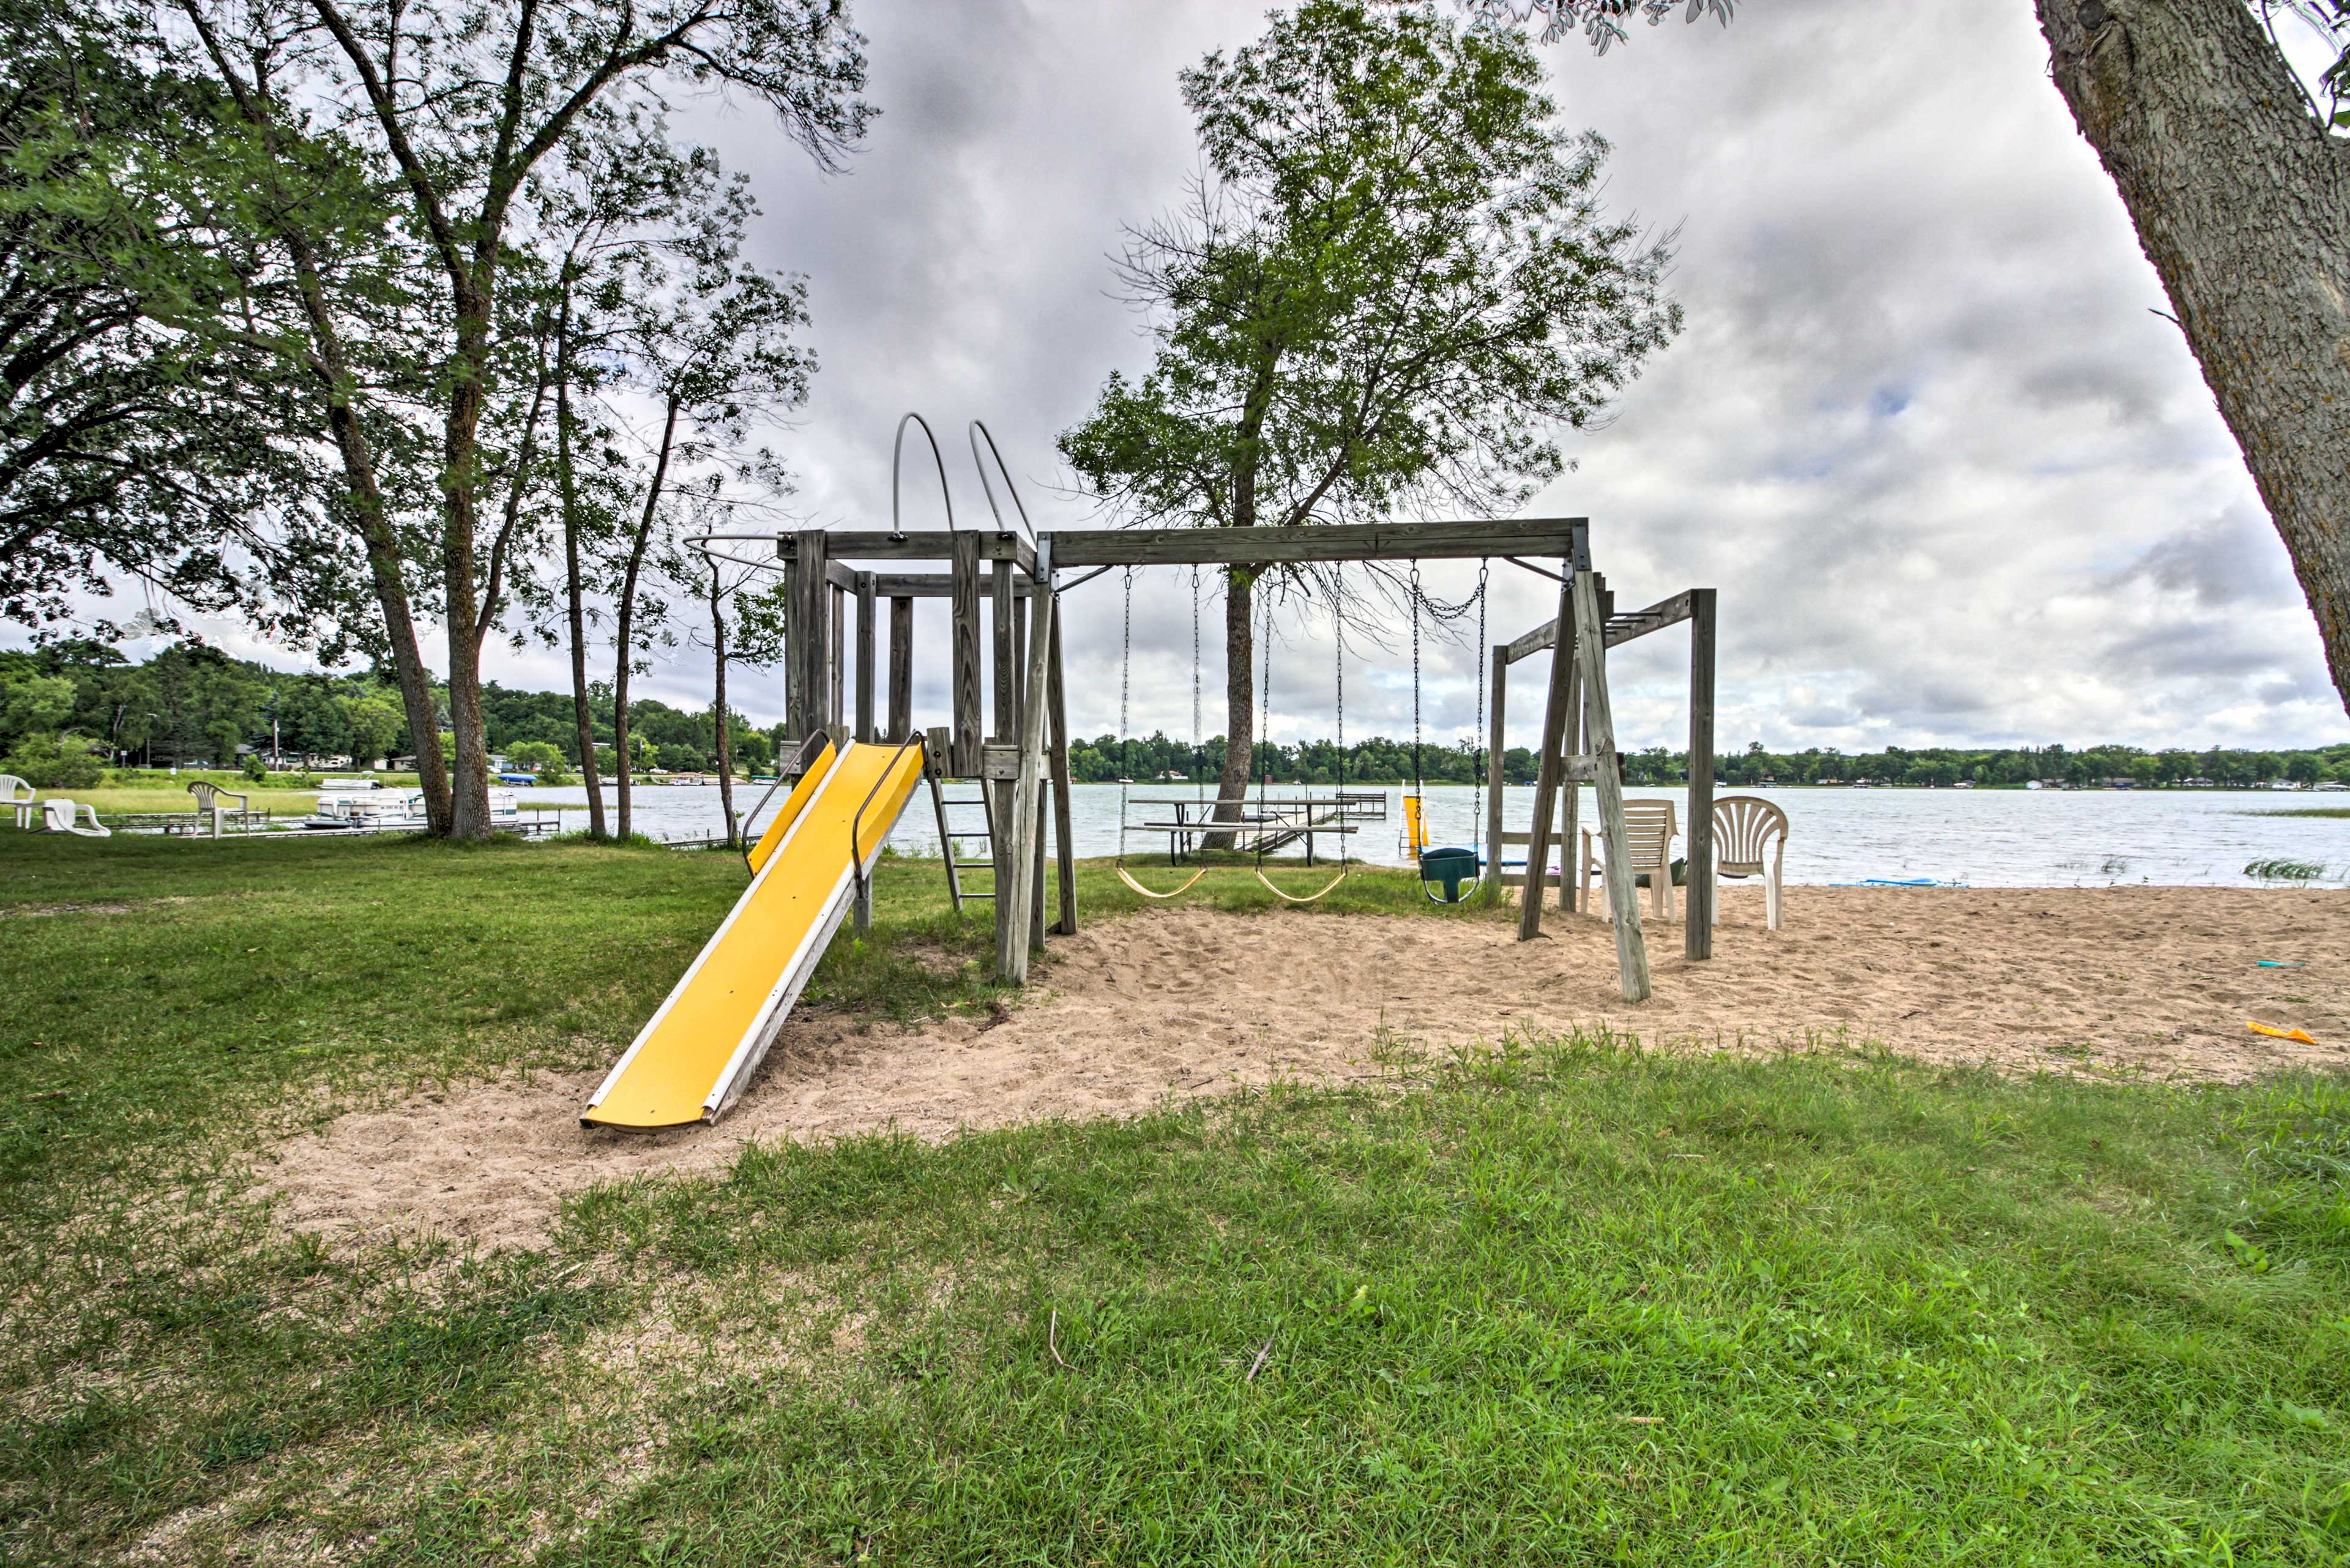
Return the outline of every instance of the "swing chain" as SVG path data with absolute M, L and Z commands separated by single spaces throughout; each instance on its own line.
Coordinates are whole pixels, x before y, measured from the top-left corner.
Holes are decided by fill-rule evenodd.
M 1487 587 L 1491 561 L 1482 559 L 1476 591 L 1478 617 L 1478 636 L 1475 649 L 1477 747 L 1472 758 L 1472 777 L 1475 788 L 1482 794 L 1486 784 L 1484 771 L 1489 745 L 1487 738 L 1488 720 L 1485 693 L 1486 663 L 1491 655 L 1487 647 Z M 1472 802 L 1475 840 L 1479 852 L 1479 869 L 1482 877 L 1487 857 L 1498 854 L 1498 846 L 1485 844 L 1486 822 L 1481 802 Z
M 1124 570 L 1124 615 L 1120 687 L 1119 761 L 1121 790 L 1120 805 L 1120 858 L 1123 858 L 1128 812 L 1128 784 L 1131 773 L 1128 752 L 1131 654 L 1131 629 L 1134 568 L 1130 564 Z
M 1422 742 L 1421 691 L 1420 612 L 1424 598 L 1420 587 L 1419 563 L 1414 560 L 1410 571 L 1413 742 L 1412 750 L 1414 791 L 1418 793 L 1421 786 L 1421 747 Z
M 1201 686 L 1200 575 L 1199 566 L 1195 563 L 1191 569 L 1192 652 L 1191 754 L 1191 764 L 1196 796 L 1202 785 Z

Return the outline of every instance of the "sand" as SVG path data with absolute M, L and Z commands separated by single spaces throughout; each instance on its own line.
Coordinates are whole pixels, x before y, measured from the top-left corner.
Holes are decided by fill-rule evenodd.
M 2350 1067 L 2350 899 L 2336 892 L 2140 888 L 2095 890 L 1789 889 L 1783 930 L 1765 929 L 1759 889 L 1727 889 L 1712 961 L 1683 959 L 1679 925 L 1651 926 L 1655 998 L 1637 1007 L 1621 1002 L 1608 928 L 1586 917 L 1553 916 L 1545 940 L 1521 945 L 1504 924 L 1285 912 L 1249 917 L 1180 907 L 1098 924 L 1053 944 L 1055 960 L 1026 1002 L 993 1017 L 866 1030 L 837 1015 L 796 1015 L 743 1099 L 718 1126 L 651 1135 L 582 1129 L 575 1119 L 602 1071 L 480 1084 L 341 1118 L 282 1147 L 262 1173 L 293 1225 L 351 1241 L 391 1231 L 431 1231 L 489 1247 L 540 1243 L 567 1192 L 637 1173 L 722 1168 L 749 1139 L 827 1138 L 892 1127 L 927 1138 L 1039 1118 L 1118 1116 L 1281 1077 L 1335 1080 L 1381 1075 L 1369 1059 L 1383 1030 L 1436 1047 L 1525 1028 L 1614 1027 L 1652 1044 L 1761 1050 L 1868 1040 L 1927 1061 L 2232 1081 L 2290 1066 Z M 2251 1033 L 2249 1019 L 2306 1030 L 2315 1046 Z M 2305 968 L 2261 970 L 2260 959 L 2301 961 Z

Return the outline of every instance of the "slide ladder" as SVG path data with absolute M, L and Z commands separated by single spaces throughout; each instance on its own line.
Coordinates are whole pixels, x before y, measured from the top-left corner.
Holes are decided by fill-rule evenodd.
M 728 917 L 598 1088 L 581 1117 L 584 1125 L 651 1128 L 714 1121 L 739 1095 L 770 1046 L 923 775 L 920 742 L 900 745 L 854 742 L 837 753 L 827 747 L 799 781 L 751 854 L 754 877 Z

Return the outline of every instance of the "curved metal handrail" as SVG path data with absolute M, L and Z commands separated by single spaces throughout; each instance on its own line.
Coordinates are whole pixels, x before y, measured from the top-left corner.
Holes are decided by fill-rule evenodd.
M 777 776 L 750 812 L 739 819 L 738 832 L 741 841 L 740 849 L 747 867 L 761 835 L 754 834 L 751 829 L 760 812 L 764 811 L 774 795 L 785 784 L 786 769 L 778 764 Z M 804 740 L 795 764 L 800 777 L 811 770 L 825 746 L 829 745 L 829 737 L 820 732 Z
M 948 532 L 956 532 L 952 515 L 951 498 L 942 456 L 934 435 L 925 420 L 916 411 L 910 411 L 901 417 L 893 440 L 892 474 L 892 538 L 903 538 L 904 533 L 899 517 L 899 479 L 903 433 L 909 422 L 920 424 L 932 451 L 944 500 Z
M 974 419 L 969 422 L 967 431 L 976 469 L 982 481 L 983 493 L 999 532 L 1005 532 L 979 449 L 979 438 L 985 437 L 989 453 L 993 456 L 999 473 L 1005 483 L 1007 493 L 1033 546 L 1035 541 L 1035 532 L 1018 496 L 1015 484 L 990 431 L 980 420 Z
M 852 864 L 859 902 L 866 896 L 866 875 L 860 844 L 861 823 L 863 815 L 881 788 L 889 779 L 906 751 L 911 749 L 923 753 L 921 766 L 926 772 L 929 765 L 924 739 L 919 732 L 910 739 L 899 744 L 889 763 L 886 764 L 853 816 L 851 836 Z M 947 853 L 951 857 L 951 849 L 949 846 Z

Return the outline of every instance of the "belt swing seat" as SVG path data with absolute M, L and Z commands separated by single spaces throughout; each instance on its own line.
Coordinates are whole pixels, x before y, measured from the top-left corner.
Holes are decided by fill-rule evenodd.
M 1124 636 L 1121 664 L 1119 847 L 1113 868 L 1119 880 L 1137 895 L 1157 901 L 1170 901 L 1194 889 L 1211 867 L 1201 864 L 1178 887 L 1155 889 L 1139 881 L 1127 867 L 1127 836 L 1132 828 L 1128 792 L 1132 779 L 1128 750 L 1130 738 L 1131 620 L 1134 567 L 1125 568 Z M 1311 904 L 1328 895 L 1349 877 L 1352 867 L 1344 831 L 1341 835 L 1341 865 L 1336 877 L 1310 894 L 1293 894 L 1274 883 L 1263 869 L 1266 846 L 1283 826 L 1264 803 L 1268 774 L 1259 771 L 1254 877 L 1266 890 L 1291 905 Z M 1199 576 L 1195 566 L 1191 577 L 1193 647 L 1193 715 L 1191 770 L 1201 805 L 1207 805 L 1201 773 L 1201 650 Z M 1339 641 L 1337 686 L 1341 796 L 1344 789 L 1343 690 L 1343 633 Z M 1269 710 L 1270 643 L 1266 641 L 1260 715 L 1263 721 Z M 1202 831 L 1232 832 L 1239 826 L 1201 818 Z M 1312 832 L 1316 828 L 1309 805 L 1305 830 L 1310 852 Z M 1269 728 L 1263 725 L 1261 744 L 1269 750 Z M 1266 626 L 1270 630 L 1271 605 L 1267 601 Z M 1224 806 L 1220 789 L 1216 807 Z
M 1127 868 L 1127 839 L 1130 820 L 1128 791 L 1132 781 L 1128 755 L 1132 602 L 1135 567 L 1128 566 L 1124 570 L 1124 629 L 1121 670 L 1119 744 L 1120 798 L 1118 850 L 1113 868 L 1119 880 L 1139 896 L 1159 901 L 1173 900 L 1190 891 L 1206 875 L 1207 866 L 1198 866 L 1185 881 L 1170 890 L 1152 889 L 1136 878 Z M 1195 788 L 1199 785 L 1200 729 L 1200 637 L 1199 574 L 1196 565 L 1191 571 L 1193 650 L 1193 719 L 1190 766 Z

